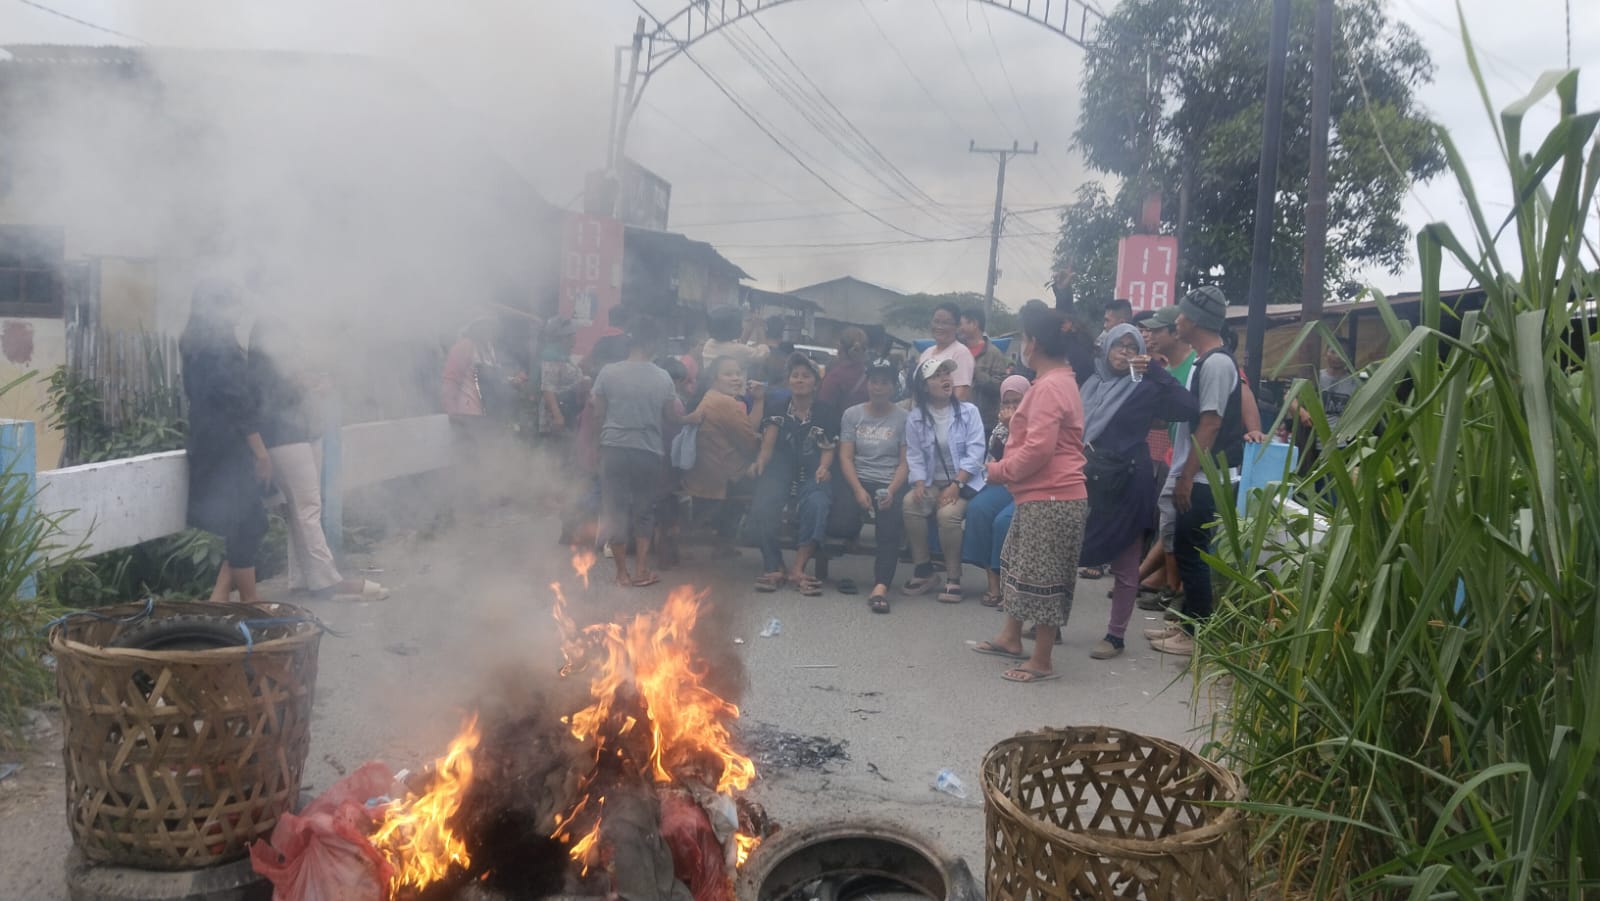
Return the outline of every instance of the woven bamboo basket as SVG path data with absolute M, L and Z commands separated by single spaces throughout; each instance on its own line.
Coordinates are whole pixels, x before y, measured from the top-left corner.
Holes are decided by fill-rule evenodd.
M 1021 734 L 997 744 L 984 758 L 981 775 L 986 811 L 986 889 L 988 901 L 1043 901 L 1047 899 L 1145 899 L 1149 901 L 1246 900 L 1248 889 L 1247 838 L 1244 817 L 1237 808 L 1214 803 L 1243 800 L 1243 784 L 1228 771 L 1171 742 L 1104 726 L 1051 729 Z
M 108 608 L 70 618 L 54 627 L 49 638 L 57 664 L 57 687 L 63 711 L 68 823 L 78 848 L 92 862 L 164 870 L 203 868 L 242 857 L 251 841 L 268 836 L 281 815 L 296 804 L 307 753 L 321 626 L 306 610 L 282 604 L 165 603 Z M 197 614 L 248 623 L 252 644 L 233 648 L 151 651 L 109 647 L 127 630 L 156 619 Z

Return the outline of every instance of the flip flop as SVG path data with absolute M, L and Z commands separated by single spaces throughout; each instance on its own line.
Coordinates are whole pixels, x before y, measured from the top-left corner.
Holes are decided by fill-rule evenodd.
M 1079 569 L 1079 577 L 1086 579 L 1095 580 L 1103 578 L 1105 573 L 1102 567 L 1084 567 Z
M 1001 657 L 1007 659 L 1023 661 L 1029 659 L 1029 655 L 1022 653 L 1014 653 L 989 641 L 983 641 L 973 646 L 972 650 L 976 653 L 983 655 Z
M 1002 678 L 1009 682 L 1024 684 L 1030 684 L 1060 679 L 1059 673 L 1054 672 L 1044 673 L 1024 667 L 1018 666 L 1002 674 Z
M 981 602 L 982 606 L 989 608 L 998 608 L 1002 606 L 1003 600 L 1001 595 L 986 593 L 982 596 Z
M 887 614 L 891 612 L 889 598 L 885 595 L 874 595 L 869 598 L 869 609 L 875 614 Z
M 785 577 L 779 576 L 770 576 L 764 575 L 757 578 L 754 582 L 754 590 L 760 593 L 776 593 L 785 581 Z
M 853 580 L 847 578 L 840 580 L 837 586 L 839 593 L 846 595 L 854 595 L 858 593 L 858 589 Z
M 798 580 L 793 580 L 799 593 L 803 596 L 810 597 L 820 596 L 823 592 L 821 581 L 811 577 L 803 577 Z
M 391 591 L 380 584 L 369 580 L 363 580 L 361 590 L 357 593 L 337 593 L 331 596 L 333 601 L 379 601 L 388 599 Z
M 632 587 L 647 587 L 658 583 L 662 580 L 657 573 L 652 573 L 643 578 L 635 578 L 632 582 Z

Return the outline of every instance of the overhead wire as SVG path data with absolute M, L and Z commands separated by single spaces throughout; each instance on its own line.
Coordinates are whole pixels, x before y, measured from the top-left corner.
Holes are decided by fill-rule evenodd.
M 841 135 L 840 127 L 815 100 L 800 88 L 792 75 L 783 71 L 758 47 L 749 42 L 749 38 L 738 34 L 735 28 L 726 28 L 723 33 L 729 44 L 754 72 L 842 156 L 883 187 L 895 198 L 909 202 L 915 201 L 903 188 L 877 170 L 858 147 L 847 144 L 848 137 Z
M 758 17 L 752 17 L 750 21 L 763 33 L 794 70 L 815 93 L 817 98 L 833 113 L 850 134 L 900 182 L 915 194 L 933 206 L 942 206 L 939 201 L 920 187 L 884 154 L 882 150 L 864 134 L 847 115 L 842 112 L 826 93 L 806 72 Z
M 890 50 L 900 63 L 902 67 L 933 106 L 940 111 L 949 122 L 960 132 L 964 134 L 966 130 L 944 104 L 920 77 L 872 12 L 866 0 L 858 0 L 859 4 L 883 42 Z
M 947 34 L 950 38 L 957 51 L 963 66 L 987 107 L 1003 129 L 1009 130 L 1009 126 L 1005 121 L 983 87 L 982 82 L 977 76 L 961 44 L 943 11 L 938 0 L 933 0 L 932 5 Z
M 1023 125 L 1032 134 L 1032 139 L 1037 140 L 1040 134 L 1033 124 L 1019 97 L 1005 61 L 1005 55 L 1001 50 L 995 37 L 985 4 L 978 3 L 979 12 L 984 24 L 989 42 L 1000 68 L 1013 105 L 1021 117 Z M 1062 192 L 1053 180 L 1045 171 L 1037 174 L 1054 195 Z M 1060 175 L 1060 171 L 1054 161 L 1048 154 L 1043 154 L 1043 160 L 1047 168 Z
M 149 46 L 149 42 L 143 39 L 78 17 L 33 0 L 17 0 L 22 4 L 90 29 L 124 39 L 135 43 Z
M 794 202 L 803 202 L 785 189 L 774 183 L 759 173 L 747 167 L 712 142 L 700 136 L 680 121 L 652 104 L 641 102 L 640 106 L 670 124 L 724 160 L 735 168 Z
M 901 233 L 917 239 L 926 240 L 927 236 L 908 230 L 868 209 L 846 194 L 803 159 L 765 123 L 760 120 L 733 91 L 729 88 L 698 60 L 688 48 L 684 48 L 682 55 L 692 63 L 743 116 L 750 121 L 787 156 L 833 194 L 870 218 Z

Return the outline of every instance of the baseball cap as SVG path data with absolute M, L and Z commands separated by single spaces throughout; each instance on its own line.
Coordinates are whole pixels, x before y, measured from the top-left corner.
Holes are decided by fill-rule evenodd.
M 946 371 L 953 372 L 957 368 L 955 361 L 947 358 L 929 358 L 918 365 L 916 375 L 919 380 L 926 381 L 938 373 Z
M 1159 309 L 1151 316 L 1146 325 L 1150 329 L 1172 328 L 1175 324 L 1179 313 L 1178 306 L 1167 306 Z
M 870 380 L 875 378 L 886 379 L 890 381 L 897 381 L 899 376 L 899 367 L 891 361 L 886 359 L 880 359 L 867 366 L 865 373 L 865 377 Z
M 1196 325 L 1209 331 L 1220 332 L 1226 324 L 1228 302 L 1221 289 L 1213 285 L 1206 285 L 1195 289 L 1186 294 L 1178 305 L 1180 312 Z

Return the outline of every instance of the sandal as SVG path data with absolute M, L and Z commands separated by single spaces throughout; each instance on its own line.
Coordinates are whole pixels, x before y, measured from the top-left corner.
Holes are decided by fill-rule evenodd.
M 947 581 L 943 591 L 937 596 L 937 600 L 942 603 L 953 604 L 961 603 L 963 599 L 963 595 L 961 586 L 959 582 Z
M 986 592 L 982 597 L 981 602 L 982 606 L 989 608 L 998 608 L 1002 606 L 1003 600 L 1002 595 L 993 593 Z
M 662 578 L 657 574 L 652 572 L 641 576 L 636 576 L 631 583 L 632 587 L 646 587 L 654 585 L 660 582 Z
M 793 581 L 797 589 L 802 596 L 812 597 L 819 596 L 823 593 L 822 586 L 822 582 L 814 577 L 803 575 Z
M 916 596 L 926 593 L 932 586 L 935 581 L 931 574 L 926 576 L 920 575 L 915 575 L 902 586 L 902 593 L 909 596 Z
M 854 595 L 858 593 L 858 588 L 852 579 L 845 578 L 840 580 L 836 586 L 839 593 L 846 595 Z
M 754 590 L 761 593 L 773 593 L 779 590 L 786 581 L 786 577 L 781 574 L 766 574 L 757 578 L 754 583 Z
M 874 594 L 869 599 L 869 608 L 873 614 L 887 614 L 891 612 L 890 604 L 887 594 Z
M 1002 678 L 1010 682 L 1026 684 L 1056 680 L 1060 678 L 1059 674 L 1055 672 L 1043 672 L 1023 666 L 1019 666 L 1003 673 Z
M 1079 569 L 1079 575 L 1081 578 L 1093 580 L 1101 579 L 1105 575 L 1103 567 L 1084 567 Z

